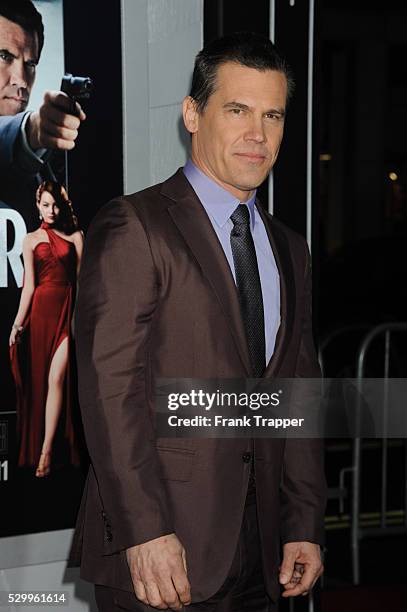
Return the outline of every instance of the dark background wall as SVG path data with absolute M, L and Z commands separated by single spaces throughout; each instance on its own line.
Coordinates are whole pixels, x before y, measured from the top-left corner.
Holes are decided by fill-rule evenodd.
M 81 225 L 86 229 L 91 219 L 100 206 L 111 198 L 123 194 L 122 131 L 122 96 L 120 0 L 110 0 L 102 4 L 96 0 L 70 0 L 64 2 L 64 35 L 69 44 L 65 48 L 65 65 L 67 71 L 80 76 L 90 76 L 94 81 L 95 89 L 91 99 L 83 105 L 88 116 L 81 129 L 77 147 L 69 156 L 69 173 L 70 195 L 78 214 Z
M 407 3 L 398 1 L 360 3 L 324 0 L 320 4 L 320 25 L 319 32 L 320 54 L 319 105 L 320 196 L 318 200 L 318 218 L 319 248 L 317 257 L 320 268 L 319 299 L 319 327 L 322 336 L 332 329 L 351 324 L 373 325 L 388 320 L 405 320 L 407 311 L 406 285 L 403 281 L 407 227 L 407 200 L 406 196 L 407 164 L 407 87 L 404 62 L 407 50 Z

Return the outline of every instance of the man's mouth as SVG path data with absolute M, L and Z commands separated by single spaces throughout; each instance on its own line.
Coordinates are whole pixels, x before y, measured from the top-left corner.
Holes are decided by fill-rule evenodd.
M 267 156 L 257 153 L 237 153 L 234 155 L 247 159 L 248 161 L 257 162 L 262 162 L 266 157 Z

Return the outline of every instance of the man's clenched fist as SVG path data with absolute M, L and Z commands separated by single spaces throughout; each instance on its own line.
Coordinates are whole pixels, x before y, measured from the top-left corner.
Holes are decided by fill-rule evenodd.
M 283 560 L 280 569 L 279 581 L 284 586 L 283 597 L 291 597 L 299 595 L 307 595 L 311 590 L 318 579 L 322 574 L 324 569 L 322 563 L 320 550 L 320 546 L 314 543 L 303 541 L 298 542 L 290 542 L 283 545 Z
M 127 549 L 126 555 L 131 574 L 136 597 L 145 604 L 161 609 L 167 609 L 180 610 L 183 605 L 187 605 L 191 602 L 190 587 L 187 576 L 186 557 L 185 550 L 175 534 L 169 534 Z
M 77 102 L 76 104 L 77 116 L 71 114 L 71 101 L 67 95 L 61 92 L 49 91 L 45 93 L 43 103 L 38 111 L 32 112 L 27 122 L 27 136 L 30 147 L 34 150 L 42 148 L 65 150 L 70 150 L 74 148 L 80 124 L 87 117 Z

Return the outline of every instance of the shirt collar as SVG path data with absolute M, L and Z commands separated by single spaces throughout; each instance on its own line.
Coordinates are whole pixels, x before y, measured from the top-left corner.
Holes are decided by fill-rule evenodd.
M 207 213 L 211 216 L 220 227 L 224 226 L 240 203 L 239 199 L 237 198 L 210 178 L 204 173 L 189 159 L 183 169 L 184 173 L 205 209 Z M 254 229 L 255 219 L 255 206 L 256 190 L 252 197 L 245 203 L 249 208 L 252 230 Z

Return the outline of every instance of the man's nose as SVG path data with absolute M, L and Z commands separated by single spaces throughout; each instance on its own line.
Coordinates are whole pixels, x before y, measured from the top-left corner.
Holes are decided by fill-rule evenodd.
M 253 117 L 246 133 L 246 140 L 251 140 L 259 143 L 263 143 L 267 140 L 266 133 L 264 127 L 263 118 L 259 118 Z
M 10 68 L 10 84 L 18 88 L 27 88 L 27 80 L 25 67 L 24 62 L 20 61 L 14 60 Z

